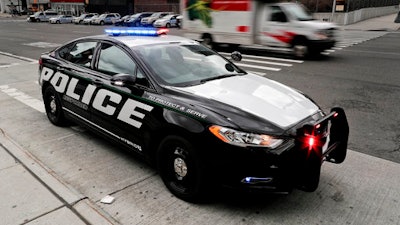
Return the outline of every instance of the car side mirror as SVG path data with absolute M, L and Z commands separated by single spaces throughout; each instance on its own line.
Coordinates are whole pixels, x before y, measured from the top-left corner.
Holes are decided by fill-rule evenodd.
M 136 83 L 136 76 L 128 74 L 120 73 L 122 74 L 117 74 L 112 77 L 111 80 L 111 84 L 115 86 L 124 87 L 128 86 L 133 85 Z
M 231 59 L 235 61 L 240 61 L 242 60 L 242 56 L 240 52 L 239 51 L 235 51 L 231 53 Z

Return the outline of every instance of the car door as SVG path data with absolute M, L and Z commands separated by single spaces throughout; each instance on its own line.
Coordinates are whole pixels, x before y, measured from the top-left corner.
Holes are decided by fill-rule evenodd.
M 149 121 L 152 113 L 156 106 L 150 103 L 143 98 L 147 91 L 152 91 L 152 87 L 135 61 L 125 49 L 107 42 L 103 42 L 97 56 L 96 70 L 98 71 L 97 77 L 98 81 L 98 89 L 92 104 L 91 113 L 93 121 L 101 127 L 102 132 L 119 141 L 134 150 L 141 152 L 144 145 L 144 136 L 149 129 L 149 123 L 143 121 Z M 114 85 L 111 78 L 122 74 L 129 76 L 136 76 L 136 81 L 135 85 L 130 87 Z
M 58 86 L 65 82 L 65 88 L 61 95 L 64 110 L 86 123 L 90 123 L 90 113 L 89 109 L 90 99 L 96 88 L 93 82 L 93 74 L 91 69 L 93 60 L 93 56 L 98 42 L 91 40 L 81 40 L 65 46 L 57 51 L 57 56 L 61 62 L 55 69 L 58 74 L 59 78 L 53 82 L 53 86 Z
M 289 21 L 286 15 L 280 6 L 275 5 L 269 6 L 271 5 L 265 5 L 264 11 L 262 12 L 263 16 L 261 18 L 261 25 L 260 23 L 261 28 L 258 35 L 260 41 L 262 45 L 284 47 L 288 47 L 293 37 L 293 35 L 289 32 L 287 28 L 289 24 Z

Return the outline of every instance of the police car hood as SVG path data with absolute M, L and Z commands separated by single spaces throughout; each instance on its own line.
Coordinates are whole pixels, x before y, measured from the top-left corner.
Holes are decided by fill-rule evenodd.
M 215 80 L 209 81 L 203 84 L 187 87 L 177 88 L 193 95 L 228 105 L 232 106 L 255 116 L 261 119 L 264 119 L 277 126 L 283 128 L 291 126 L 317 112 L 319 108 L 315 103 L 298 91 L 272 80 L 257 75 L 249 74 L 248 75 L 236 76 Z M 230 118 L 233 120 L 236 118 Z

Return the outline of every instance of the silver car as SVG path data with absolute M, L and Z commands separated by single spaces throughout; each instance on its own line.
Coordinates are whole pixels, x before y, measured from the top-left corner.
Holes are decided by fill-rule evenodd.
M 72 23 L 72 21 L 73 17 L 70 15 L 57 15 L 59 16 L 55 17 L 49 19 L 49 23 L 55 24 L 66 23 Z

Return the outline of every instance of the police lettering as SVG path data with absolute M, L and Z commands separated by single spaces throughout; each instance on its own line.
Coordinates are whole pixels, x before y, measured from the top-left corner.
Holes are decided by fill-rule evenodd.
M 144 113 L 137 111 L 137 109 L 148 112 L 152 111 L 153 107 L 129 98 L 124 102 L 122 101 L 123 97 L 119 94 L 103 88 L 98 88 L 94 85 L 88 84 L 85 88 L 83 95 L 76 93 L 76 87 L 79 81 L 77 78 L 71 78 L 67 75 L 60 72 L 55 73 L 52 69 L 44 67 L 40 75 L 40 84 L 44 81 L 49 81 L 53 86 L 57 92 L 64 94 L 72 99 L 68 102 L 84 103 L 88 106 L 93 98 L 92 106 L 93 108 L 110 116 L 117 115 L 117 119 L 138 128 L 140 128 L 142 124 L 141 120 L 145 117 Z M 121 110 L 117 113 L 117 109 L 120 104 L 123 104 Z M 72 101 L 73 99 L 77 101 Z

